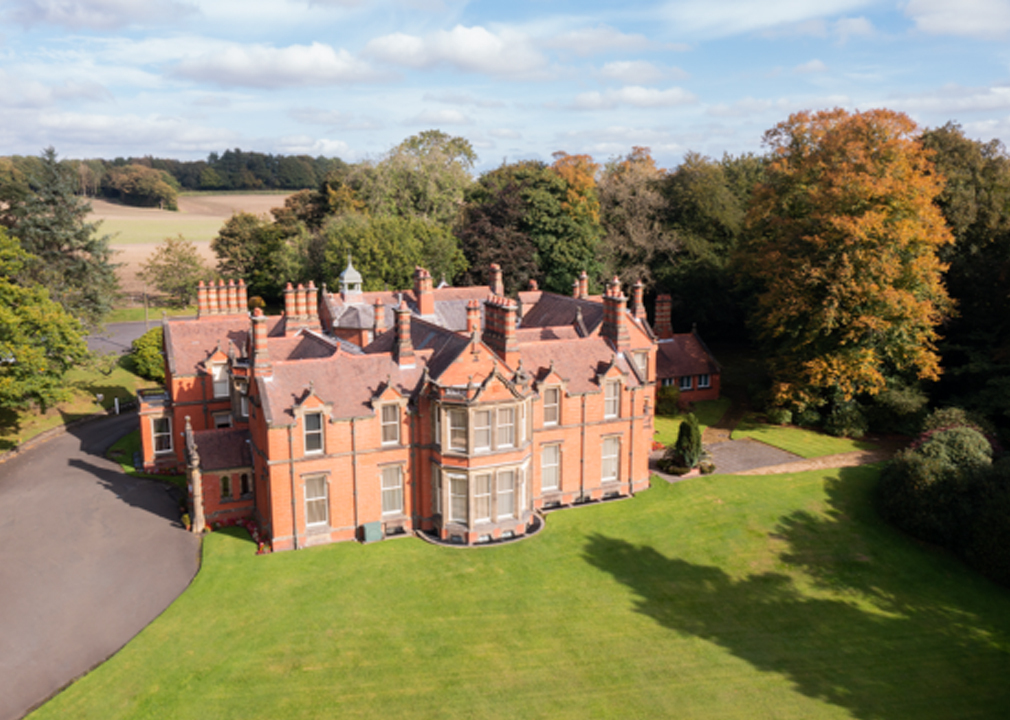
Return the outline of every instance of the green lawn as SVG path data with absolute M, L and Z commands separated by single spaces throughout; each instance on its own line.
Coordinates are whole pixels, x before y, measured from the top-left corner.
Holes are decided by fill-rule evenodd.
M 115 246 L 138 244 L 160 244 L 167 236 L 183 235 L 186 240 L 193 242 L 208 242 L 216 236 L 223 223 L 220 218 L 171 212 L 165 212 L 156 216 L 131 218 L 111 218 L 103 219 L 99 228 L 99 233 L 111 235 L 110 245 Z
M 713 401 L 701 401 L 694 404 L 694 412 L 704 433 L 705 428 L 718 422 L 729 409 L 732 401 L 726 397 Z M 682 414 L 674 416 L 655 416 L 655 427 L 654 439 L 664 445 L 673 445 L 676 441 L 680 424 L 687 415 Z
M 750 414 L 739 423 L 732 433 L 732 439 L 750 438 L 806 458 L 813 458 L 861 450 L 873 450 L 878 446 L 871 442 L 831 436 L 817 431 L 791 426 L 781 426 L 763 423 L 759 420 L 760 416 L 756 414 Z
M 31 718 L 237 718 L 700 718 L 937 720 L 1005 717 L 1010 699 L 1010 592 L 981 579 L 946 554 L 923 548 L 881 523 L 868 507 L 878 468 L 866 467 L 765 477 L 710 477 L 657 486 L 634 499 L 553 513 L 542 535 L 513 545 L 474 550 L 434 547 L 412 537 L 368 546 L 346 543 L 260 557 L 243 531 L 218 532 L 205 540 L 202 569 L 188 590 L 121 652 L 34 713 Z
M 152 305 L 148 311 L 148 318 L 152 327 L 159 326 L 164 312 L 170 317 L 189 316 L 195 317 L 197 313 L 197 305 L 190 305 L 183 308 L 173 307 L 156 307 Z M 136 322 L 145 321 L 145 312 L 143 307 L 115 308 L 104 321 L 105 323 Z

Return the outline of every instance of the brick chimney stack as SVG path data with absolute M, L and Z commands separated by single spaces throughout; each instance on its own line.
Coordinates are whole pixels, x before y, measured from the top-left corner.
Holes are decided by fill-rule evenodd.
M 659 339 L 669 339 L 673 337 L 672 326 L 672 297 L 668 294 L 657 295 L 656 304 L 655 323 L 654 332 Z
M 578 298 L 585 299 L 589 297 L 588 284 L 588 274 L 583 270 L 580 275 L 578 280 L 579 284 L 579 293 Z
M 233 279 L 229 279 L 227 287 L 227 293 L 226 297 L 227 309 L 227 314 L 236 314 L 238 311 L 238 305 L 237 288 Z
M 633 285 L 632 296 L 631 311 L 633 316 L 640 321 L 645 322 L 647 318 L 646 310 L 644 304 L 644 285 L 640 279 Z
M 415 363 L 415 359 L 411 336 L 411 313 L 405 301 L 401 302 L 396 312 L 397 336 L 394 348 L 394 357 L 401 367 L 412 367 Z
M 499 264 L 493 262 L 490 267 L 490 280 L 489 285 L 492 296 L 499 297 L 504 296 L 504 289 L 503 285 L 502 272 Z
M 291 282 L 288 282 L 285 287 L 284 291 L 285 311 L 285 317 L 287 322 L 291 322 L 296 314 L 296 303 L 294 295 L 294 289 Z
M 466 313 L 467 329 L 467 334 L 472 336 L 474 332 L 480 332 L 481 324 L 480 302 L 475 299 L 468 301 Z
M 615 277 L 608 285 L 604 298 L 604 317 L 601 335 L 612 343 L 618 351 L 624 351 L 630 344 L 630 337 L 627 325 L 626 299 L 621 290 L 619 278 Z
M 415 297 L 417 301 L 419 314 L 423 316 L 435 315 L 435 307 L 433 291 L 433 281 L 428 270 L 416 266 L 414 274 L 414 289 Z
M 376 298 L 373 305 L 373 338 L 378 336 L 386 330 L 385 321 L 385 307 L 381 299 Z
M 197 318 L 199 319 L 209 315 L 209 308 L 208 289 L 202 279 L 199 283 L 197 291 L 198 299 L 198 311 Z
M 578 278 L 573 280 L 572 291 L 572 297 L 576 299 L 580 297 L 580 284 Z
M 261 308 L 256 308 L 252 314 L 253 337 L 252 344 L 252 376 L 268 376 L 272 374 L 272 368 L 270 360 L 267 336 L 266 318 L 263 313 Z
M 248 312 L 248 302 L 247 287 L 242 278 L 238 280 L 237 294 L 238 302 L 238 313 L 244 313 Z
M 321 328 L 318 311 L 318 291 L 311 279 L 304 293 L 304 300 L 306 308 L 306 315 L 307 327 L 312 330 L 319 331 Z
M 539 290 L 538 281 L 535 279 L 530 279 L 529 284 L 528 291 L 534 292 Z
M 218 280 L 217 286 L 212 281 L 208 289 L 208 315 L 219 315 L 219 303 L 218 305 L 219 290 L 223 285 L 223 280 Z
M 303 320 L 307 317 L 307 312 L 305 300 L 305 288 L 300 282 L 295 289 L 295 306 L 296 318 L 299 320 Z
M 506 365 L 512 368 L 516 368 L 519 358 L 516 330 L 517 306 L 512 300 L 501 296 L 492 296 L 485 301 L 485 325 L 482 338 L 485 344 L 498 354 Z

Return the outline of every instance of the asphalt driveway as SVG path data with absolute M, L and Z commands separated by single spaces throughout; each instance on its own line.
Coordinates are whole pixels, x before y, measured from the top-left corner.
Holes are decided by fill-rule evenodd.
M 103 456 L 110 444 L 136 426 L 137 415 L 129 414 L 83 425 L 0 465 L 0 720 L 16 720 L 62 687 L 112 655 L 158 615 L 187 587 L 198 568 L 199 541 L 178 523 L 178 505 L 161 482 L 129 478 Z

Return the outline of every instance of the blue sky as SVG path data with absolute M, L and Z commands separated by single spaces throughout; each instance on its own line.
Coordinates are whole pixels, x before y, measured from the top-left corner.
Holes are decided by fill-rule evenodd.
M 761 150 L 762 132 L 800 109 L 888 107 L 906 112 L 924 128 L 957 120 L 972 138 L 1010 138 L 1010 0 L 761 0 L 629 2 L 394 0 L 0 0 L 0 154 L 35 154 L 50 144 L 67 157 L 157 156 L 196 159 L 227 148 L 343 157 L 348 162 L 378 157 L 407 136 L 432 127 L 468 138 L 479 153 L 481 169 L 521 158 L 549 159 L 552 152 L 590 153 L 600 162 L 646 145 L 663 167 L 673 167 L 688 149 L 712 156 Z

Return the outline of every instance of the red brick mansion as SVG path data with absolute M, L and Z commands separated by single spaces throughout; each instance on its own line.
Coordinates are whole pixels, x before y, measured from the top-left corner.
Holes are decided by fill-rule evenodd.
M 349 539 L 370 540 L 421 529 L 444 541 L 473 544 L 519 536 L 537 525 L 537 510 L 629 495 L 649 486 L 658 341 L 646 321 L 640 284 L 633 289 L 630 309 L 616 278 L 602 296 L 589 297 L 584 274 L 571 297 L 530 289 L 514 300 L 504 297 L 500 270 L 492 265 L 490 287 L 434 287 L 429 272 L 417 268 L 412 292 L 361 292 L 361 277 L 349 263 L 338 293 L 288 286 L 284 315 L 270 317 L 248 311 L 243 283 L 200 287 L 198 319 L 164 321 L 166 391 L 141 393 L 140 418 L 145 468 L 189 472 L 193 521 L 253 517 L 278 551 Z

